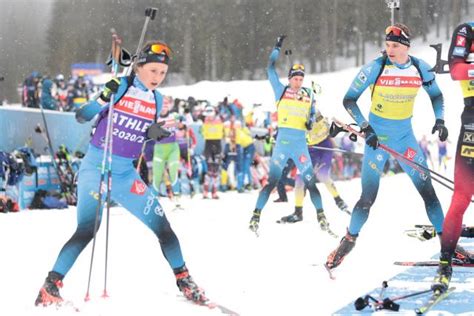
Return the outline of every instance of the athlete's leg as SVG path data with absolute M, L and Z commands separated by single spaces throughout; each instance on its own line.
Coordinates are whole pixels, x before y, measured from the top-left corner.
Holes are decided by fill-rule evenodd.
M 236 150 L 235 169 L 235 174 L 237 181 L 237 189 L 240 193 L 241 192 L 243 191 L 244 179 L 243 166 L 244 160 L 244 156 L 243 149 L 241 145 L 236 145 Z
M 296 166 L 299 171 L 304 183 L 310 194 L 311 200 L 314 206 L 318 213 L 323 211 L 322 201 L 320 193 L 316 186 L 316 177 L 314 174 L 313 166 L 311 160 L 307 147 L 302 143 L 303 147 L 295 146 L 297 148 L 302 148 L 299 150 L 294 149 L 292 156 L 294 162 Z
M 466 108 L 461 116 L 462 120 L 461 129 L 457 145 L 455 160 L 454 187 L 454 192 L 449 209 L 443 224 L 443 229 L 441 253 L 441 260 L 450 260 L 453 255 L 462 230 L 462 222 L 464 214 L 470 203 L 474 192 L 474 157 L 472 153 L 474 149 L 474 131 L 464 128 L 474 121 L 474 109 L 470 109 Z
M 303 205 L 303 202 L 305 194 L 305 185 L 301 175 L 300 174 L 296 176 L 295 183 L 295 193 L 294 191 L 295 199 L 295 207 L 297 208 L 299 207 L 300 209 Z
M 267 202 L 271 192 L 274 189 L 282 174 L 283 169 L 286 164 L 289 157 L 289 154 L 285 151 L 285 147 L 281 146 L 277 143 L 274 149 L 272 156 L 270 160 L 270 168 L 269 173 L 268 182 L 262 189 L 259 194 L 255 208 L 261 211 Z
M 403 170 L 408 174 L 424 201 L 427 214 L 429 219 L 438 233 L 442 232 L 442 227 L 444 216 L 441 206 L 434 189 L 429 174 L 417 167 L 414 167 L 406 163 L 401 159 L 397 159 Z M 398 152 L 427 168 L 426 161 L 421 149 L 413 135 L 409 135 L 402 141 L 396 143 L 398 144 L 392 144 L 394 149 Z
M 118 184 L 114 186 L 113 194 L 113 198 L 129 211 L 154 232 L 158 239 L 163 253 L 169 264 L 174 269 L 184 266 L 184 261 L 179 242 L 167 219 L 165 214 L 158 200 L 159 193 L 152 187 L 147 187 L 141 180 L 135 171 L 132 168 L 128 173 L 122 173 L 113 179 Z
M 98 193 L 100 178 L 100 170 L 99 172 L 100 161 L 92 162 L 86 157 L 83 161 L 78 176 L 78 181 L 77 226 L 76 230 L 72 236 L 63 247 L 59 254 L 52 270 L 64 276 L 66 275 L 82 251 L 93 238 L 96 214 L 98 203 Z M 99 225 L 102 213 L 102 210 L 99 211 Z M 103 201 L 105 197 L 103 193 Z
M 252 184 L 252 180 L 251 167 L 254 157 L 255 153 L 255 146 L 256 145 L 252 144 L 245 148 L 243 153 L 244 159 L 243 167 L 244 179 L 244 183 L 246 182 L 245 179 L 246 179 L 248 184 L 250 185 Z
M 364 156 L 362 164 L 362 172 L 361 176 L 362 190 L 361 196 L 354 208 L 351 217 L 351 219 L 348 231 L 350 235 L 357 236 L 365 222 L 367 221 L 371 207 L 375 201 L 377 195 L 380 182 L 380 178 L 383 172 L 384 166 L 388 158 L 388 154 L 381 149 L 373 150 L 370 146 L 365 146 L 364 152 Z

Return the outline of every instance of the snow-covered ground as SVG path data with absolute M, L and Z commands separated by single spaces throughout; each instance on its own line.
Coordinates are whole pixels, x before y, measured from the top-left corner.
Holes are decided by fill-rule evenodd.
M 180 240 L 187 264 L 194 278 L 206 291 L 210 298 L 244 315 L 329 315 L 352 303 L 356 298 L 367 293 L 408 268 L 392 265 L 395 260 L 429 260 L 439 249 L 438 239 L 424 242 L 405 236 L 403 231 L 417 224 L 429 223 L 422 201 L 405 174 L 383 178 L 378 198 L 354 250 L 336 271 L 336 280 L 330 280 L 322 265 L 330 252 L 340 241 L 319 230 L 314 210 L 309 200 L 305 199 L 303 223 L 280 225 L 274 221 L 294 210 L 292 195 L 289 203 L 272 203 L 276 195 L 271 196 L 262 216 L 259 238 L 246 228 L 257 197 L 257 192 L 241 194 L 232 192 L 221 194 L 221 200 L 203 200 L 198 195 L 194 199 L 184 198 L 185 211 L 173 211 L 167 198 L 162 201 L 168 217 Z M 99 231 L 91 292 L 92 300 L 84 304 L 91 249 L 89 244 L 65 279 L 62 296 L 78 304 L 83 315 L 216 315 L 220 313 L 187 303 L 179 294 L 171 271 L 162 255 L 156 238 L 139 222 L 121 207 L 111 209 L 108 291 L 111 297 L 105 301 L 101 297 L 103 286 L 105 226 Z M 71 206 L 69 210 L 26 211 L 15 214 L 0 214 L 1 259 L 0 264 L 0 315 L 66 315 L 72 312 L 68 309 L 57 310 L 32 307 L 33 303 L 47 273 L 51 268 L 61 247 L 75 230 L 75 209 Z M 333 230 L 342 236 L 349 221 L 349 216 L 338 210 L 326 189 L 321 187 L 325 209 Z M 342 195 L 352 208 L 360 193 L 359 179 L 336 183 Z M 468 291 L 469 305 L 474 299 L 474 274 L 470 273 L 468 278 L 456 279 L 456 269 L 453 284 L 463 283 L 462 289 Z M 451 191 L 434 184 L 444 209 L 450 204 Z M 468 224 L 474 223 L 474 213 L 471 205 L 463 221 Z M 419 280 L 423 289 L 429 286 L 429 279 Z M 449 307 L 442 315 L 451 315 Z

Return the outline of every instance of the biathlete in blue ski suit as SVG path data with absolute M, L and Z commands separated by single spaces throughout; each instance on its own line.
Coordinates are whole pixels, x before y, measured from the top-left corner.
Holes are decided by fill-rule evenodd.
M 323 213 L 321 197 L 315 183 L 315 177 L 313 173 L 313 168 L 306 144 L 306 136 L 307 130 L 311 129 L 315 119 L 314 99 L 312 90 L 302 87 L 304 76 L 304 65 L 294 64 L 290 70 L 288 76 L 290 82 L 289 86 L 283 85 L 279 80 L 278 75 L 275 69 L 275 63 L 279 55 L 284 36 L 280 36 L 270 56 L 270 62 L 267 71 L 270 82 L 274 91 L 278 115 L 278 135 L 271 159 L 268 183 L 260 192 L 255 209 L 251 218 L 249 228 L 255 232 L 258 230 L 261 213 L 263 208 L 268 200 L 270 194 L 275 187 L 280 177 L 288 159 L 292 159 L 300 172 L 310 193 L 311 199 L 318 213 Z
M 436 82 L 433 72 L 429 72 L 430 66 L 422 60 L 408 55 L 409 43 L 409 30 L 405 25 L 396 24 L 387 28 L 386 33 L 386 55 L 378 58 L 363 67 L 352 83 L 344 98 L 344 106 L 365 134 L 366 146 L 365 146 L 361 177 L 362 187 L 361 197 L 354 207 L 346 236 L 341 241 L 340 245 L 328 256 L 327 263 L 328 268 L 334 268 L 340 264 L 345 256 L 353 249 L 357 237 L 362 227 L 368 219 L 370 209 L 376 198 L 382 173 L 389 154 L 378 147 L 379 142 L 402 154 L 409 159 L 427 167 L 426 159 L 413 133 L 411 122 L 415 98 L 421 86 L 427 92 L 431 100 L 436 120 L 432 133 L 438 131 L 440 140 L 446 140 L 448 132 L 444 124 L 444 107 L 442 94 Z M 424 201 L 428 217 L 438 233 L 441 233 L 444 216 L 429 176 L 415 169 L 403 160 L 397 159 L 402 168 L 410 178 Z M 372 92 L 372 100 L 368 122 L 365 118 L 356 103 L 361 95 L 370 85 Z
M 200 301 L 205 299 L 204 292 L 193 281 L 186 268 L 178 239 L 170 226 L 163 209 L 158 200 L 158 193 L 156 189 L 145 184 L 133 166 L 133 161 L 140 156 L 143 144 L 153 128 L 152 140 L 160 140 L 170 134 L 156 122 L 162 107 L 163 97 L 156 89 L 166 76 L 170 54 L 170 50 L 167 45 L 159 42 L 151 42 L 146 44 L 140 53 L 132 76 L 112 80 L 105 85 L 105 89 L 97 100 L 91 101 L 80 108 L 76 114 L 78 121 L 90 121 L 97 113 L 99 117 L 87 152 L 81 164 L 78 177 L 77 229 L 69 240 L 63 247 L 36 300 L 35 305 L 47 305 L 60 303 L 62 299 L 58 289 L 62 287 L 62 280 L 69 271 L 82 251 L 93 238 L 96 212 L 98 205 L 98 193 L 105 140 L 110 97 L 114 93 L 112 165 L 112 179 L 111 198 L 125 208 L 154 232 L 160 244 L 162 252 L 176 276 L 178 287 L 189 300 Z M 99 224 L 102 216 L 102 207 L 99 213 Z

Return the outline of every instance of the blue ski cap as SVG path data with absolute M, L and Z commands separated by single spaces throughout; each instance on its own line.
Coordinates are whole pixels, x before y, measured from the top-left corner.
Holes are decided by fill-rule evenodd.
M 171 57 L 171 50 L 167 44 L 160 42 L 153 42 L 145 45 L 143 49 L 140 52 L 138 56 L 137 63 L 140 65 L 153 62 L 168 64 Z

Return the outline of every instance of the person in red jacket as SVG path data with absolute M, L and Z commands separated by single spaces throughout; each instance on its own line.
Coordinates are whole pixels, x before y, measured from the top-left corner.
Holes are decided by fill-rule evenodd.
M 471 201 L 474 191 L 474 22 L 460 24 L 454 31 L 448 56 L 450 73 L 453 80 L 460 82 L 464 99 L 464 108 L 461 118 L 461 128 L 457 144 L 455 160 L 454 183 L 454 191 L 449 209 L 443 224 L 443 233 L 441 237 L 441 252 L 440 261 L 437 273 L 432 285 L 432 290 L 442 292 L 448 289 L 452 273 L 452 260 L 472 261 L 471 257 L 463 258 L 453 257 L 461 233 L 463 216 Z

